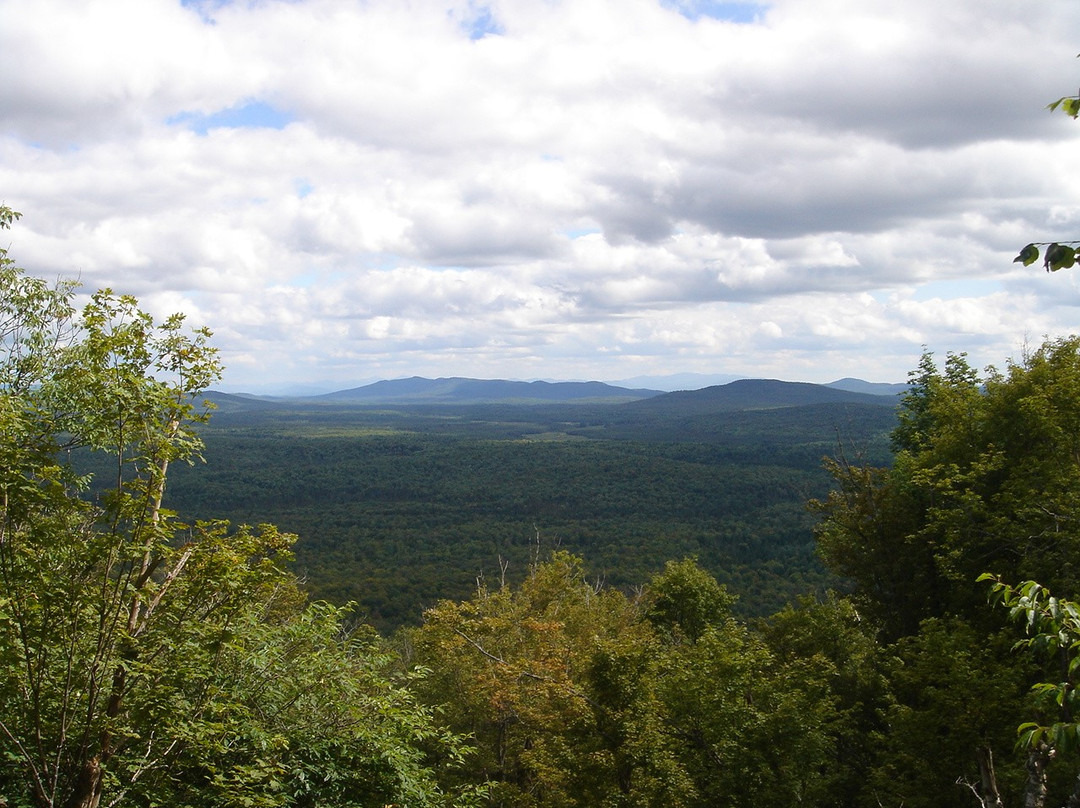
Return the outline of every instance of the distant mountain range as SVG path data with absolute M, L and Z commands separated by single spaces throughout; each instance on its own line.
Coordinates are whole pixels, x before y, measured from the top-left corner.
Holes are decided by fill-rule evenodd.
M 658 410 L 673 407 L 682 411 L 763 409 L 846 402 L 893 406 L 907 385 L 873 383 L 847 378 L 826 385 L 758 379 L 742 379 L 698 389 L 669 392 L 645 388 L 628 388 L 601 382 L 569 382 L 486 380 L 455 377 L 434 379 L 413 377 L 402 379 L 381 381 L 355 388 L 310 397 L 271 397 L 215 393 L 210 397 L 222 408 L 233 410 L 271 404 L 288 406 L 301 403 L 343 406 L 404 405 L 543 404 L 567 403 L 588 404 L 627 404 L 635 407 Z
M 337 403 L 355 403 L 359 404 L 382 403 L 446 404 L 495 403 L 610 403 L 627 402 L 660 395 L 660 391 L 645 389 L 629 389 L 598 382 L 569 382 L 482 380 L 456 377 L 435 379 L 413 378 L 377 382 L 369 385 L 319 396 L 316 400 Z

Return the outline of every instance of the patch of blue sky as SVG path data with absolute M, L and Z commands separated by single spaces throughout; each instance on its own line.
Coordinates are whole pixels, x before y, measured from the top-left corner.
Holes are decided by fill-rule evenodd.
M 935 299 L 949 300 L 963 298 L 983 297 L 1003 291 L 1004 287 L 1001 282 L 993 280 L 948 280 L 944 281 L 935 281 L 919 285 L 913 295 L 913 299 L 920 301 Z
M 302 199 L 308 196 L 314 189 L 313 184 L 308 180 L 304 178 L 294 178 L 293 182 L 293 186 L 297 196 Z
M 76 154 L 82 151 L 82 145 L 77 142 L 70 142 L 59 144 L 51 144 L 46 141 L 31 140 L 23 143 L 23 146 L 43 153 L 48 152 L 55 152 L 59 149 L 64 151 L 69 154 Z
M 213 25 L 215 21 L 213 18 L 213 11 L 230 4 L 233 0 L 180 0 L 180 5 L 185 8 L 190 8 L 200 15 L 203 22 Z
M 467 33 L 470 39 L 475 41 L 490 35 L 503 35 L 504 30 L 497 20 L 489 7 L 485 6 L 471 8 L 473 13 L 461 20 L 459 24 L 462 30 Z
M 601 233 L 600 228 L 580 228 L 578 229 L 571 229 L 562 231 L 565 236 L 571 240 L 586 236 L 595 235 Z
M 750 24 L 760 21 L 768 8 L 768 4 L 757 2 L 727 2 L 719 0 L 661 0 L 662 6 L 676 11 L 683 16 L 693 21 L 703 18 L 707 18 L 743 24 Z
M 260 128 L 281 129 L 293 121 L 293 117 L 265 102 L 253 101 L 207 114 L 192 112 L 182 112 L 166 120 L 169 125 L 182 125 L 202 136 L 209 131 L 216 128 Z
M 287 286 L 302 289 L 310 288 L 321 282 L 326 278 L 319 273 L 310 272 L 296 275 L 289 278 Z

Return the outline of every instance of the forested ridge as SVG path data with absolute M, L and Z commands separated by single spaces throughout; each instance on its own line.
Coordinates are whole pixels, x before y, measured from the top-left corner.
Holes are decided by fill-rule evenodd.
M 222 372 L 208 332 L 174 316 L 158 322 L 129 297 L 101 289 L 77 309 L 73 284 L 30 278 L 0 252 L 0 802 L 39 808 L 122 806 L 634 806 L 1069 807 L 1080 804 L 1080 602 L 1080 338 L 1052 340 L 998 370 L 975 371 L 960 355 L 924 356 L 897 411 L 835 404 L 709 413 L 696 404 L 664 418 L 611 407 L 435 410 L 236 409 L 210 421 L 202 401 Z M 413 574 L 421 584 L 379 634 L 359 613 L 307 589 L 301 573 L 339 598 L 355 585 L 313 565 L 321 555 L 389 595 Z M 439 593 L 449 562 L 461 563 L 468 591 Z M 527 533 L 517 545 L 500 532 L 507 523 Z M 770 590 L 787 604 L 754 609 Z M 811 573 L 809 535 L 824 566 Z M 424 609 L 414 620 L 401 619 L 412 603 Z M 18 217 L 0 206 L 0 228 Z

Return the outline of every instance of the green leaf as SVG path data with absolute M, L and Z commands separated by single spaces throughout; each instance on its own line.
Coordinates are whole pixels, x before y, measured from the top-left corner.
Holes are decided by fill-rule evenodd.
M 1024 266 L 1029 266 L 1033 263 L 1038 260 L 1040 256 L 1040 252 L 1038 248 L 1035 244 L 1029 244 L 1022 249 L 1017 257 L 1013 259 L 1013 262 L 1022 262 Z
M 1064 96 L 1047 105 L 1048 110 L 1055 111 L 1059 108 L 1064 112 L 1075 119 L 1080 115 L 1080 95 L 1076 96 Z
M 1019 736 L 1017 745 L 1022 748 L 1032 748 L 1038 746 L 1047 732 L 1047 728 L 1032 722 L 1021 724 L 1017 731 Z
M 1044 263 L 1045 268 L 1049 271 L 1057 271 L 1063 268 L 1070 268 L 1075 264 L 1076 256 L 1075 248 L 1055 243 L 1047 247 Z

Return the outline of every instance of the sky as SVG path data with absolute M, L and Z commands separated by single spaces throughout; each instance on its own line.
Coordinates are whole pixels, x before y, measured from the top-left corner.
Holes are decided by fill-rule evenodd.
M 0 201 L 24 215 L 2 238 L 16 262 L 37 277 L 77 277 L 87 292 L 106 286 L 135 297 L 158 318 L 179 311 L 212 330 L 226 368 L 220 390 L 274 393 L 340 389 L 409 376 L 618 381 L 683 372 L 826 383 L 844 377 L 903 383 L 923 352 L 966 352 L 973 366 L 1001 365 L 1044 340 L 1080 331 L 1080 268 L 1053 273 L 1011 262 L 1027 242 L 1080 239 L 1080 123 L 1045 107 L 1080 86 L 1080 10 L 1074 0 L 780 0 L 761 3 L 653 0 L 0 0 Z

